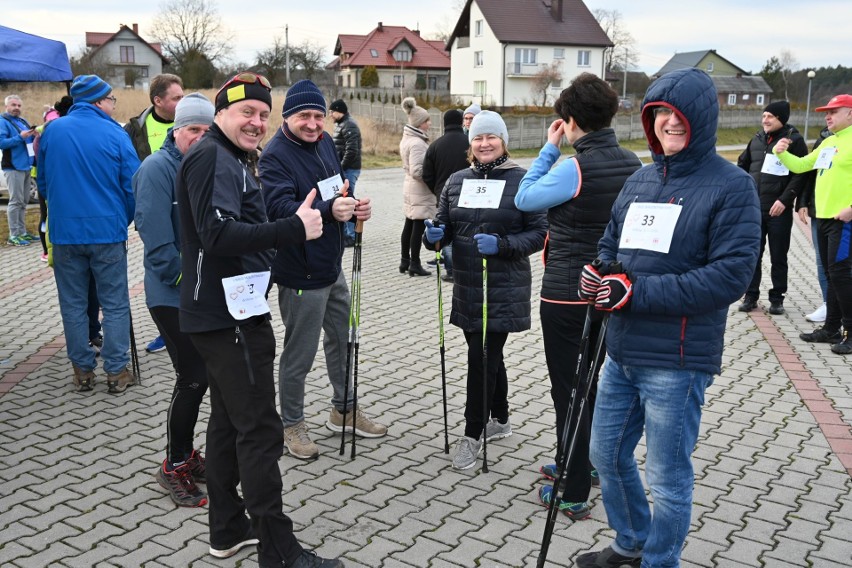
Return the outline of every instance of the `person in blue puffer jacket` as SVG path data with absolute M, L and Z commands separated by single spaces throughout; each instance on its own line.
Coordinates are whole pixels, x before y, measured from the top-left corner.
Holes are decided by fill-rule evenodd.
M 752 177 L 715 154 L 718 113 L 717 91 L 708 75 L 694 68 L 665 74 L 650 86 L 643 102 L 642 120 L 654 161 L 628 178 L 612 209 L 612 218 L 598 246 L 599 257 L 612 273 L 599 272 L 590 264 L 582 269 L 580 297 L 595 300 L 595 307 L 611 314 L 606 340 L 607 356 L 600 377 L 591 438 L 591 460 L 598 470 L 609 526 L 617 533 L 613 543 L 602 551 L 583 554 L 575 560 L 577 567 L 612 566 L 679 567 L 681 549 L 689 529 L 694 478 L 691 457 L 697 439 L 705 391 L 720 371 L 728 306 L 740 298 L 750 282 L 758 256 L 761 231 L 758 197 Z M 645 474 L 655 504 L 652 513 L 633 453 L 644 430 L 647 448 Z

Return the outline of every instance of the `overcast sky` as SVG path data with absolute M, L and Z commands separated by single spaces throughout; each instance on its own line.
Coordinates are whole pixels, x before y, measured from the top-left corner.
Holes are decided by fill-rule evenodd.
M 852 66 L 852 57 L 847 30 L 852 8 L 849 0 L 780 0 L 750 3 L 730 0 L 585 0 L 589 9 L 620 10 L 626 27 L 634 37 L 641 71 L 656 72 L 676 52 L 716 49 L 719 54 L 745 70 L 757 73 L 769 57 L 787 48 L 796 58 L 800 68 L 841 65 Z M 223 22 L 234 35 L 233 61 L 252 63 L 256 52 L 267 47 L 275 36 L 284 37 L 284 27 L 288 24 L 290 44 L 299 44 L 306 40 L 324 48 L 327 60 L 331 60 L 337 34 L 367 34 L 380 22 L 420 29 L 425 37 L 452 29 L 458 16 L 456 7 L 464 4 L 461 0 L 431 0 L 427 2 L 405 2 L 398 0 L 321 0 L 315 3 L 301 0 L 263 0 L 241 1 L 228 0 L 217 2 Z M 86 31 L 115 32 L 121 24 L 139 23 L 142 38 L 151 39 L 147 34 L 159 5 L 156 1 L 126 2 L 119 0 L 36 0 L 32 3 L 18 3 L 16 10 L 3 10 L 2 25 L 62 41 L 72 56 L 82 51 Z M 519 0 L 499 0 L 509 7 L 520 5 Z M 834 31 L 830 27 L 832 22 L 842 22 Z

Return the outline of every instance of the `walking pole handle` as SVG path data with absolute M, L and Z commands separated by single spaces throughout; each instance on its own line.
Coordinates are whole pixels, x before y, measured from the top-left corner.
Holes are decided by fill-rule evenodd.
M 355 232 L 358 233 L 362 233 L 363 231 L 364 225 L 364 221 L 360 219 L 356 221 L 355 226 Z

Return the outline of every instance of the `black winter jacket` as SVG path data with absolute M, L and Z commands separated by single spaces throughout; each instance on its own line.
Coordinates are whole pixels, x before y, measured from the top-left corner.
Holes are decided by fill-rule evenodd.
M 300 242 L 305 240 L 304 226 L 297 216 L 268 224 L 260 186 L 250 165 L 252 156 L 232 144 L 215 123 L 201 140 L 192 146 L 183 159 L 177 175 L 175 189 L 180 218 L 181 268 L 180 326 L 182 332 L 195 333 L 229 328 L 240 324 L 229 314 L 225 300 L 222 278 L 270 270 L 273 249 Z
M 808 174 L 793 174 L 792 172 L 785 176 L 778 176 L 761 172 L 766 155 L 774 156 L 772 149 L 781 138 L 790 138 L 792 142 L 787 150 L 800 158 L 808 153 L 805 141 L 795 128 L 788 124 L 777 131 L 769 133 L 759 131 L 750 141 L 746 148 L 738 158 L 737 165 L 751 175 L 757 186 L 762 212 L 767 214 L 776 200 L 780 200 L 788 210 L 792 210 L 793 204 L 803 188 Z
M 350 114 L 346 113 L 335 125 L 333 139 L 338 158 L 340 162 L 341 168 L 345 170 L 350 169 L 360 170 L 362 166 L 361 155 L 361 150 L 362 142 L 360 129 Z
M 450 125 L 445 127 L 445 133 L 429 145 L 424 160 L 422 178 L 432 192 L 439 198 L 448 178 L 455 172 L 468 168 L 467 153 L 469 146 L 468 136 L 464 132 L 461 125 Z
M 457 172 L 448 179 L 439 203 L 436 222 L 444 226 L 445 236 L 442 245 L 453 244 L 453 274 L 454 278 L 452 310 L 449 322 L 468 332 L 482 332 L 482 259 L 473 236 L 479 232 L 499 235 L 498 254 L 487 256 L 488 282 L 488 308 L 487 331 L 507 333 L 528 330 L 531 325 L 531 272 L 529 256 L 542 249 L 547 229 L 546 215 L 542 212 L 523 213 L 514 206 L 514 198 L 526 170 L 509 160 L 489 173 L 488 179 L 501 179 L 506 181 L 499 209 L 471 209 L 458 206 L 463 181 L 469 179 L 486 179 L 484 175 L 472 168 Z M 428 249 L 435 250 L 436 246 L 427 242 L 424 235 L 423 243 Z

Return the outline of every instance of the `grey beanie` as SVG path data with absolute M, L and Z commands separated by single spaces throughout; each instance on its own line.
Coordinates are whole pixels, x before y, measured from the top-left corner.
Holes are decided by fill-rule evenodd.
M 212 125 L 215 112 L 214 106 L 205 96 L 200 93 L 191 93 L 180 100 L 177 105 L 175 111 L 175 116 L 173 128 L 176 130 L 185 126 L 195 124 Z
M 470 125 L 468 135 L 471 142 L 477 135 L 492 134 L 501 138 L 508 148 L 509 137 L 507 127 L 500 114 L 495 112 L 486 110 L 479 113 L 474 117 Z
M 463 115 L 472 114 L 475 116 L 481 112 L 482 112 L 481 106 L 476 103 L 472 103 L 471 105 L 464 110 Z

